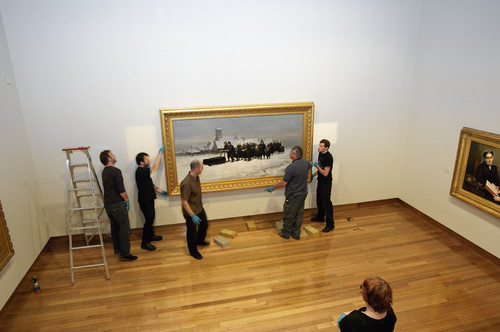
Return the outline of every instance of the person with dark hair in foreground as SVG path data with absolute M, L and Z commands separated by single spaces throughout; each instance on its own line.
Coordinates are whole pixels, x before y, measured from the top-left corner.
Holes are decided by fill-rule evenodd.
M 339 317 L 338 326 L 342 332 L 359 332 L 363 331 L 368 332 L 392 332 L 394 328 L 397 319 L 392 308 L 392 290 L 389 284 L 384 280 L 378 277 L 367 277 L 360 286 L 360 292 L 367 306 L 354 311 L 345 312 Z
M 207 217 L 203 207 L 202 198 L 201 184 L 199 176 L 203 170 L 203 163 L 199 160 L 193 160 L 190 164 L 190 170 L 187 175 L 182 181 L 180 185 L 182 210 L 186 223 L 187 230 L 186 234 L 188 247 L 190 255 L 196 259 L 200 260 L 203 258 L 197 248 L 198 245 L 203 246 L 209 245 L 209 242 L 205 241 L 208 225 Z
M 166 197 L 168 192 L 154 185 L 150 174 L 158 170 L 161 162 L 162 154 L 164 150 L 164 145 L 159 151 L 156 159 L 150 168 L 150 156 L 144 152 L 137 154 L 136 158 L 136 162 L 138 166 L 135 173 L 135 177 L 138 190 L 138 200 L 140 208 L 144 216 L 145 220 L 143 228 L 141 248 L 150 251 L 156 250 L 156 246 L 150 243 L 153 241 L 159 241 L 164 238 L 160 235 L 155 235 L 153 226 L 155 219 L 155 206 L 156 192 Z

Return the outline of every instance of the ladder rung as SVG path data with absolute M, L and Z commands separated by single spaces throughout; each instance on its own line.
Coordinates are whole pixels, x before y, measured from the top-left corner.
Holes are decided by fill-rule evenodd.
M 103 263 L 98 264 L 87 265 L 81 266 L 73 266 L 73 270 L 74 269 L 88 268 L 91 267 L 104 266 L 105 264 Z
M 89 165 L 86 163 L 73 163 L 68 166 L 73 167 L 80 167 L 84 166 L 86 167 Z
M 84 249 L 90 248 L 101 247 L 102 245 L 100 244 L 98 245 L 94 245 L 84 246 L 74 247 L 70 248 L 73 250 Z
M 100 226 L 82 226 L 84 227 L 80 227 L 70 228 L 70 231 L 79 230 L 91 229 L 95 229 L 99 227 Z
M 91 193 L 77 194 L 77 197 L 87 197 L 94 196 L 98 197 L 103 196 L 100 193 L 94 192 L 94 194 Z
M 102 206 L 95 206 L 90 207 L 86 207 L 74 208 L 70 208 L 70 211 L 77 211 L 88 210 L 101 209 L 104 207 Z
M 88 197 L 96 196 L 94 193 L 94 195 L 91 193 L 87 193 L 85 194 L 79 194 L 75 195 L 79 198 Z
M 91 219 L 83 219 L 82 221 L 84 224 L 91 223 L 103 222 L 108 220 L 108 218 L 103 216 L 104 217 L 99 218 L 99 220 Z
M 81 188 L 71 188 L 68 190 L 73 191 L 88 190 L 92 190 L 92 188 L 90 187 L 85 187 Z
M 95 180 L 84 179 L 81 179 L 77 180 L 73 180 L 73 183 L 77 183 L 90 182 L 94 181 Z

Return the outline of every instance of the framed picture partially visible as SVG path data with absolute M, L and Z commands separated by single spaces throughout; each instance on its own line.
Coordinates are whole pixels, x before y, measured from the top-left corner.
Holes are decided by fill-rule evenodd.
M 170 195 L 180 195 L 180 183 L 189 171 L 190 162 L 195 159 L 203 161 L 204 169 L 202 177 L 202 192 L 209 192 L 255 188 L 269 186 L 281 180 L 286 167 L 290 164 L 289 151 L 296 145 L 301 146 L 304 152 L 303 158 L 311 160 L 312 154 L 314 102 L 299 103 L 231 106 L 160 110 L 163 140 L 165 147 L 165 162 L 167 186 Z
M 495 160 L 500 157 L 500 135 L 464 127 L 461 131 L 454 172 L 450 193 L 453 196 L 495 216 L 500 219 L 500 193 L 499 189 L 500 183 L 497 166 Z
M 1 202 L 0 203 L 0 271 L 4 267 L 14 254 L 14 250 L 13 247 L 8 230 L 6 221 Z

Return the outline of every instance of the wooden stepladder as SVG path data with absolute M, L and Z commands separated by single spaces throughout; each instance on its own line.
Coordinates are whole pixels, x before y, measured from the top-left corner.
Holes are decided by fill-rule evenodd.
M 102 232 L 102 228 L 103 223 L 109 222 L 107 215 L 104 211 L 104 207 L 103 194 L 89 154 L 89 147 L 78 147 L 76 148 L 66 148 L 62 149 L 66 154 L 66 164 L 68 207 L 68 217 L 67 221 L 69 244 L 71 283 L 74 284 L 74 270 L 100 266 L 104 266 L 106 275 L 106 279 L 109 279 L 109 274 L 103 240 Z M 102 263 L 79 265 L 74 265 L 74 252 L 92 248 L 98 248 L 101 247 L 102 259 Z M 73 235 L 80 235 L 83 234 L 85 239 L 85 245 L 74 246 L 74 242 Z

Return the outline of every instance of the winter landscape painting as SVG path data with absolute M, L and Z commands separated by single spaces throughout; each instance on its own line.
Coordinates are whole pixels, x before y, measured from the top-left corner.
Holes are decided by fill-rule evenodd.
M 289 153 L 292 147 L 298 145 L 304 149 L 304 157 L 310 159 L 312 155 L 313 117 L 314 103 L 293 103 L 288 104 L 254 105 L 188 109 L 161 110 L 162 132 L 166 147 L 165 154 L 168 192 L 174 196 L 180 193 L 179 184 L 189 171 L 189 163 L 195 159 L 203 161 L 204 170 L 201 176 L 203 192 L 254 188 L 276 183 L 283 176 L 285 169 L 290 163 Z

